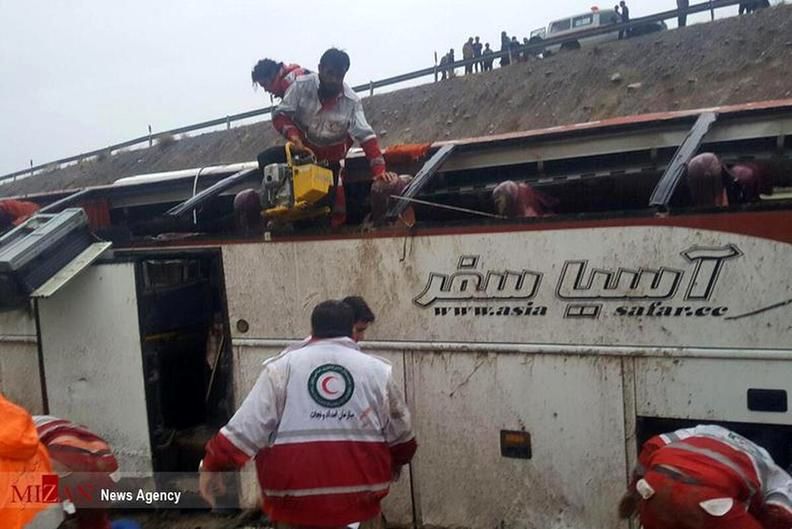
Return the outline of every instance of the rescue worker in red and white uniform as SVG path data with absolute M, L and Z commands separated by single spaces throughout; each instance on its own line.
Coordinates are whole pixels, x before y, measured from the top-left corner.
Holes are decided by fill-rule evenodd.
M 254 85 L 260 86 L 275 97 L 283 98 L 287 90 L 296 79 L 300 76 L 311 73 L 310 70 L 303 68 L 296 64 L 286 64 L 266 58 L 259 61 L 254 67 L 251 72 L 251 78 Z
M 67 512 L 75 514 L 77 529 L 111 529 L 111 524 L 108 511 L 89 494 L 104 489 L 113 490 L 120 477 L 118 463 L 108 443 L 102 438 L 86 428 L 66 420 L 50 416 L 34 416 L 33 418 L 40 441 L 46 446 L 52 462 L 53 469 L 59 476 L 62 494 L 60 498 Z
M 511 180 L 499 183 L 493 190 L 492 197 L 496 210 L 500 215 L 510 218 L 526 218 L 547 216 L 555 214 L 555 208 L 560 204 L 558 200 L 542 192 L 537 190 L 527 183 L 518 183 Z
M 706 207 L 727 207 L 731 205 L 757 202 L 761 200 L 761 195 L 773 195 L 773 185 L 778 181 L 778 185 L 784 185 L 788 179 L 779 176 L 770 163 L 758 161 L 739 162 L 729 166 L 724 163 L 713 153 L 704 152 L 694 157 L 688 162 L 686 169 L 686 179 L 693 206 Z
M 350 66 L 349 56 L 343 51 L 331 47 L 321 56 L 318 72 L 298 77 L 287 91 L 282 101 L 273 113 L 272 122 L 277 131 L 294 144 L 298 150 L 311 149 L 319 160 L 327 162 L 335 174 L 339 174 L 340 163 L 345 157 L 355 141 L 360 144 L 368 161 L 373 181 L 396 180 L 398 175 L 386 172 L 386 165 L 376 134 L 366 119 L 361 100 L 343 80 Z M 333 210 L 333 224 L 337 226 L 345 222 L 345 202 L 342 188 L 339 184 L 336 188 L 335 204 Z
M 713 425 L 701 425 L 690 429 L 683 429 L 653 437 L 643 445 L 631 485 L 620 505 L 620 515 L 626 519 L 637 511 L 644 529 L 789 529 L 792 525 L 792 478 L 777 465 L 766 450 L 732 431 Z
M 224 490 L 220 471 L 237 470 L 250 459 L 255 458 L 265 511 L 276 526 L 341 527 L 356 521 L 375 526 L 380 522 L 380 502 L 388 493 L 390 485 L 400 468 L 411 460 L 417 446 L 411 427 L 410 414 L 387 361 L 362 352 L 351 338 L 354 318 L 353 310 L 342 301 L 325 301 L 316 306 L 311 316 L 312 338 L 301 347 L 288 349 L 265 363 L 260 377 L 240 408 L 226 426 L 207 443 L 205 456 L 201 464 L 200 491 L 211 505 Z
M 39 205 L 32 202 L 10 199 L 0 200 L 0 233 L 22 224 L 39 210 Z

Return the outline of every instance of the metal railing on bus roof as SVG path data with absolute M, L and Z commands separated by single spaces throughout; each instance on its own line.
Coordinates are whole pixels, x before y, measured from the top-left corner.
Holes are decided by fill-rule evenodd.
M 232 122 L 248 119 L 269 114 L 275 109 L 276 105 L 227 116 L 139 137 L 91 151 L 37 165 L 0 176 L 0 185 L 15 180 L 19 177 L 28 177 L 46 169 L 51 170 L 62 165 L 112 153 L 118 150 L 146 143 L 151 143 L 154 138 L 165 136 L 172 136 L 225 125 L 229 129 Z M 355 92 L 367 92 L 373 95 L 374 89 L 389 86 L 432 75 L 437 80 L 438 74 L 444 70 L 450 70 L 482 62 L 482 57 L 458 61 L 444 66 L 437 65 L 384 79 L 359 85 L 352 88 Z M 627 24 L 608 25 L 581 31 L 574 34 L 574 40 L 611 33 L 616 29 L 626 31 L 633 28 L 678 17 L 683 10 L 675 9 L 651 15 L 633 19 Z M 740 4 L 741 0 L 713 0 L 691 6 L 686 10 L 688 15 L 704 12 Z M 539 52 L 543 49 L 569 41 L 572 36 L 568 34 L 558 37 L 548 38 L 536 43 L 520 46 L 519 52 Z M 485 58 L 489 61 L 507 56 L 512 52 L 507 50 L 493 53 Z

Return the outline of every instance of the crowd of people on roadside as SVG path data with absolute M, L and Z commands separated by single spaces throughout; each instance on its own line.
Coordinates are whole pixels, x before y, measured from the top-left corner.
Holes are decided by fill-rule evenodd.
M 520 39 L 516 36 L 509 36 L 506 31 L 502 31 L 500 38 L 500 55 L 499 63 L 501 67 L 517 62 L 525 62 L 532 57 L 541 57 L 545 50 L 531 51 L 529 46 L 543 40 L 541 36 L 537 35 Z M 479 36 L 471 37 L 462 45 L 462 61 L 475 61 L 464 65 L 464 75 L 480 72 L 489 71 L 493 69 L 495 51 L 491 47 L 489 42 L 482 43 Z M 438 71 L 442 80 L 453 78 L 456 74 L 456 69 L 453 65 L 456 61 L 455 50 L 452 48 L 440 58 Z M 619 22 L 626 24 L 630 21 L 629 8 L 624 0 L 615 6 Z M 627 33 L 620 30 L 619 39 L 623 38 Z
M 541 40 L 541 38 L 537 36 L 531 38 L 525 37 L 521 40 L 516 36 L 509 36 L 505 30 L 501 34 L 500 48 L 498 52 L 492 49 L 489 42 L 482 43 L 479 36 L 469 38 L 462 46 L 462 61 L 474 60 L 474 62 L 464 65 L 464 74 L 489 71 L 493 69 L 496 53 L 500 52 L 502 54 L 499 61 L 501 67 L 517 62 L 526 62 L 530 57 L 540 55 L 540 53 L 532 53 L 526 50 L 527 46 Z M 440 58 L 438 71 L 441 79 L 448 79 L 456 76 L 456 68 L 452 65 L 456 62 L 455 51 L 452 47 L 448 52 Z
M 542 57 L 544 50 L 534 51 L 527 50 L 527 46 L 543 41 L 542 37 L 537 35 L 520 39 L 515 36 L 509 36 L 505 30 L 501 34 L 501 43 L 499 52 L 503 54 L 500 58 L 499 63 L 501 67 L 517 62 L 525 62 L 531 57 Z M 492 70 L 495 58 L 493 57 L 497 52 L 491 48 L 489 42 L 482 44 L 480 36 L 471 37 L 462 45 L 462 61 L 476 60 L 472 63 L 464 65 L 464 74 L 468 74 Z M 452 78 L 456 75 L 456 69 L 453 65 L 458 60 L 455 56 L 455 51 L 452 47 L 448 52 L 441 57 L 438 66 L 438 72 L 441 80 Z M 626 25 L 631 21 L 629 5 L 623 0 L 614 6 L 615 17 L 613 22 L 617 24 Z M 748 14 L 770 6 L 769 0 L 753 0 L 739 4 L 739 14 Z M 678 24 L 681 28 L 687 25 L 687 12 L 680 12 L 678 19 Z M 677 8 L 686 11 L 689 7 L 689 0 L 677 0 Z M 630 29 L 619 30 L 619 41 L 631 35 Z

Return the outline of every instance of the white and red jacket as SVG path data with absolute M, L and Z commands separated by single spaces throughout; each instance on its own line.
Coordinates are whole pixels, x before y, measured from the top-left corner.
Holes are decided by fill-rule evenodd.
M 267 90 L 277 97 L 283 98 L 286 92 L 293 82 L 300 76 L 311 73 L 310 71 L 296 64 L 289 64 L 287 65 L 282 65 L 271 84 L 267 88 Z
M 351 338 L 310 340 L 300 348 L 290 348 L 265 363 L 262 374 L 236 414 L 207 445 L 203 466 L 207 471 L 220 471 L 238 468 L 255 456 L 266 511 L 271 520 L 298 525 L 335 527 L 376 517 L 380 512 L 380 500 L 387 495 L 395 469 L 410 462 L 416 448 L 409 411 L 393 377 L 391 365 L 383 359 L 363 353 Z
M 360 144 L 368 160 L 372 176 L 377 177 L 386 172 L 385 161 L 375 133 L 366 120 L 361 100 L 349 86 L 344 83 L 343 89 L 336 97 L 326 101 L 320 100 L 318 91 L 320 82 L 318 74 L 312 73 L 297 78 L 290 86 L 280 104 L 273 113 L 273 125 L 288 141 L 298 137 L 322 160 L 337 162 L 345 158 L 348 151 L 356 140 Z
M 732 483 L 731 489 L 736 491 L 734 500 L 745 505 L 748 511 L 763 523 L 764 527 L 789 529 L 792 525 L 792 478 L 777 465 L 766 450 L 747 439 L 727 429 L 714 425 L 702 425 L 689 429 L 683 429 L 653 437 L 644 444 L 640 453 L 636 479 L 648 472 L 659 467 L 663 470 L 673 472 L 681 479 L 707 486 L 719 487 L 724 479 Z

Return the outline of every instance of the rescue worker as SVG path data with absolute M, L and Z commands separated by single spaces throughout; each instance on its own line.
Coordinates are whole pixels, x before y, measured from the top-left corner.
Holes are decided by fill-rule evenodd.
M 352 338 L 356 343 L 362 341 L 368 328 L 375 320 L 375 315 L 369 306 L 363 298 L 359 296 L 349 296 L 341 300 L 353 310 L 353 314 L 354 320 Z
M 291 64 L 287 65 L 281 62 L 277 62 L 271 59 L 266 58 L 259 61 L 254 67 L 251 72 L 252 84 L 260 86 L 275 97 L 283 98 L 287 90 L 291 85 L 299 76 L 311 73 L 310 71 L 296 64 Z
M 792 527 L 792 478 L 777 465 L 766 450 L 732 431 L 713 425 L 700 425 L 689 429 L 683 429 L 653 437 L 643 445 L 630 487 L 620 502 L 619 513 L 622 518 L 628 518 L 637 512 L 642 526 L 646 529 L 785 529 Z
M 0 393 L 0 465 L 0 528 L 5 529 L 32 529 L 57 527 L 64 517 L 58 500 L 57 479 L 53 472 L 49 456 L 45 447 L 39 440 L 32 417 L 25 409 L 12 403 Z
M 354 313 L 350 305 L 331 299 L 316 305 L 311 316 L 312 338 L 301 347 L 291 348 L 265 362 L 260 377 L 240 408 L 225 427 L 207 443 L 205 456 L 200 466 L 200 492 L 211 505 L 225 489 L 220 472 L 237 469 L 255 456 L 265 512 L 278 528 L 302 526 L 319 527 L 341 527 L 349 523 L 362 522 L 362 527 L 377 526 L 381 521 L 380 502 L 387 494 L 391 483 L 401 467 L 410 461 L 417 447 L 412 431 L 410 415 L 393 375 L 391 365 L 380 358 L 363 353 L 352 339 Z
M 376 135 L 366 120 L 360 98 L 343 82 L 350 65 L 349 55 L 332 47 L 321 56 L 318 74 L 305 75 L 296 79 L 273 114 L 273 124 L 277 131 L 294 144 L 298 150 L 311 149 L 319 159 L 328 162 L 338 179 L 333 216 L 333 226 L 345 223 L 345 200 L 342 187 L 342 179 L 339 174 L 340 164 L 355 141 L 360 144 L 368 160 L 373 181 L 385 178 L 386 166 Z
M 728 166 L 722 163 L 714 153 L 701 153 L 690 160 L 687 165 L 686 179 L 692 201 L 692 205 L 702 207 L 724 207 L 734 204 L 755 202 L 761 199 L 760 195 L 771 195 L 773 191 L 773 176 L 768 165 L 758 162 L 741 162 Z
M 510 180 L 498 184 L 492 192 L 492 197 L 497 214 L 510 218 L 517 218 L 540 217 L 554 214 L 559 201 L 551 196 L 536 190 L 527 183 L 517 183 Z
M 34 422 L 41 442 L 46 446 L 54 470 L 60 479 L 61 501 L 65 504 L 67 511 L 75 514 L 77 529 L 111 529 L 111 524 L 108 512 L 86 497 L 85 491 L 112 490 L 118 481 L 118 463 L 108 443 L 103 439 L 86 428 L 68 421 L 50 416 L 34 416 Z
M 387 173 L 383 179 L 374 182 L 370 189 L 371 219 L 374 224 L 381 224 L 385 219 L 388 209 L 395 202 L 390 196 L 400 196 L 409 185 L 412 180 L 412 176 L 408 175 L 397 175 L 394 173 Z M 401 219 L 407 226 L 411 226 L 415 224 L 415 215 L 414 210 L 411 206 L 402 214 Z
M 21 224 L 36 213 L 40 209 L 38 205 L 32 202 L 10 199 L 0 200 L 0 233 L 10 229 Z
M 712 153 L 702 153 L 692 158 L 687 165 L 686 179 L 693 206 L 708 207 L 724 207 L 729 205 L 723 173 L 723 168 L 717 156 Z

